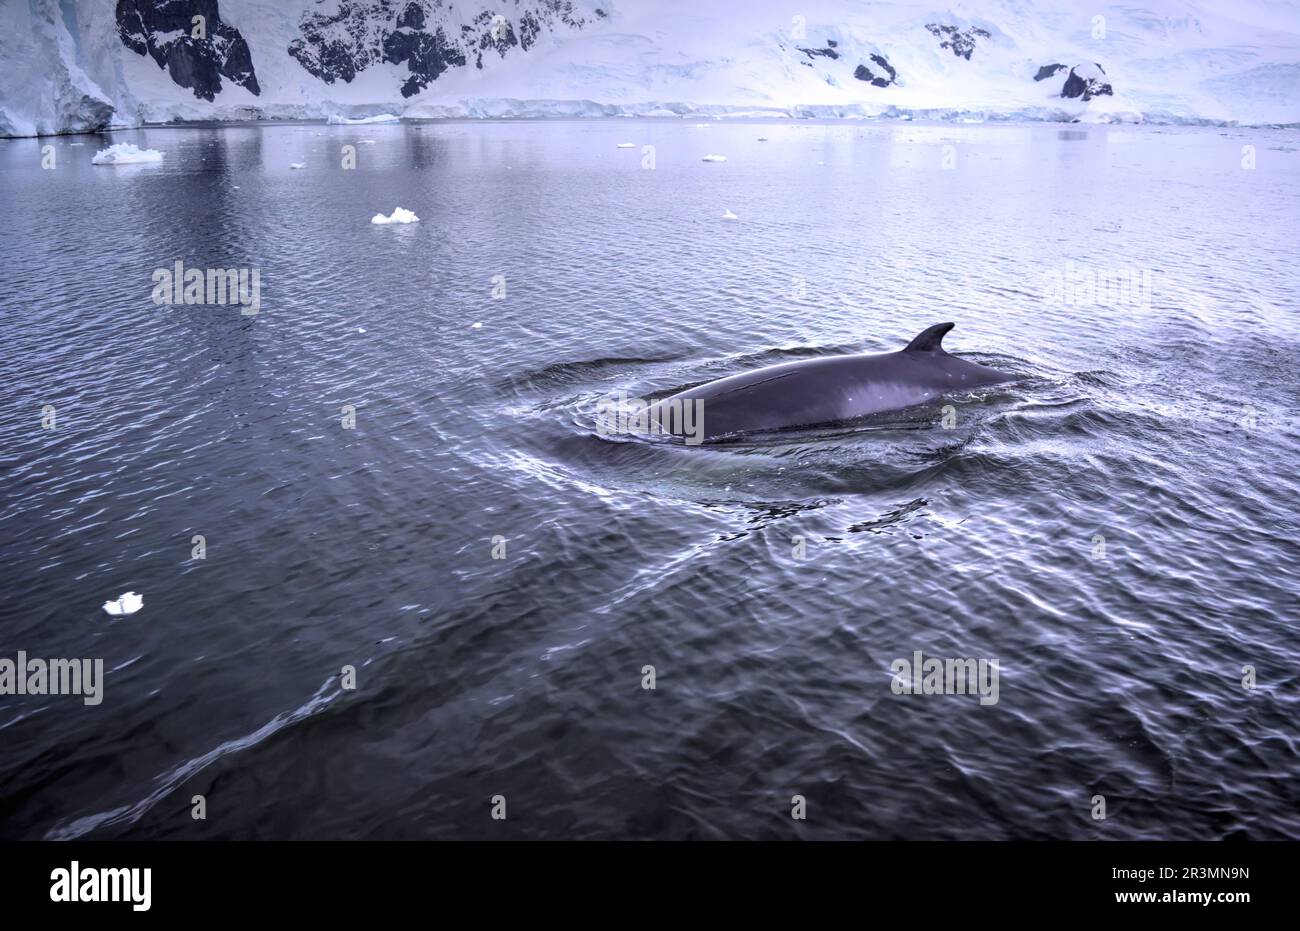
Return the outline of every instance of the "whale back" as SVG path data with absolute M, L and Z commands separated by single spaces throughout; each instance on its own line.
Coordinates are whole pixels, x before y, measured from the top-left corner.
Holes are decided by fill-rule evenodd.
M 955 325 L 942 322 L 926 329 L 901 350 L 881 354 L 830 356 L 784 363 L 727 377 L 686 389 L 654 406 L 659 409 L 670 402 L 701 402 L 704 434 L 709 438 L 836 422 L 928 402 L 944 394 L 1012 380 L 1012 376 L 947 353 L 942 346 L 942 339 Z

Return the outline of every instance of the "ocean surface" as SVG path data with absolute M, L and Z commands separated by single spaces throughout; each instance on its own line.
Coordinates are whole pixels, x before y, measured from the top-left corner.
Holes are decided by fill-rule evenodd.
M 0 658 L 102 658 L 103 696 L 0 694 L 0 838 L 624 838 L 1139 839 L 1300 838 L 1300 418 L 1300 134 L 1297 130 L 876 123 L 613 121 L 186 127 L 0 143 L 0 386 Z M 611 397 L 653 398 L 724 375 L 824 354 L 891 351 L 940 321 L 954 321 L 947 350 L 1018 375 L 1018 381 L 865 421 L 698 446 L 601 430 L 600 412 Z M 261 307 L 156 304 L 152 275 L 180 260 L 188 267 L 257 269 Z M 923 657 L 997 659 L 998 695 L 895 693 L 894 662 Z M 90 157 L 110 141 L 162 150 L 161 165 L 92 166 Z M 139 613 L 110 617 L 100 606 L 128 590 L 144 595 Z M 372 225 L 400 205 L 419 223 Z

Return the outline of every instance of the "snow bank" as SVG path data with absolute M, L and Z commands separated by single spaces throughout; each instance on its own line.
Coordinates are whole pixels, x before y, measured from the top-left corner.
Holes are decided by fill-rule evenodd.
M 150 163 L 162 163 L 164 156 L 162 152 L 150 149 L 141 149 L 130 143 L 118 143 L 99 151 L 92 159 L 92 164 L 99 165 L 108 165 Z
M 72 132 L 185 120 L 322 120 L 352 126 L 415 120 L 529 118 L 716 118 L 1132 120 L 1180 123 L 1300 124 L 1300 4 L 1295 0 L 1236 0 L 1228 6 L 1201 0 L 1097 0 L 1082 16 L 1076 0 L 976 0 L 952 6 L 924 0 L 800 0 L 793 10 L 785 0 L 753 0 L 741 14 L 733 0 L 573 0 L 562 5 L 526 0 L 502 8 L 514 42 L 476 46 L 463 64 L 446 58 L 447 69 L 411 84 L 410 59 L 385 55 L 385 42 L 401 53 L 416 27 L 396 25 L 407 4 L 329 0 L 220 0 L 221 18 L 244 37 L 256 83 L 226 79 L 209 100 L 176 83 L 173 72 L 125 44 L 113 3 L 84 0 L 16 0 L 0 3 L 0 137 Z M 462 5 L 421 3 L 429 30 L 444 29 L 446 36 L 480 33 L 484 14 L 497 12 L 486 0 L 466 0 Z M 1095 63 L 1123 102 L 1061 98 L 1061 87 L 1070 68 Z M 330 67 L 356 67 L 326 81 L 290 51 L 327 40 Z M 533 31 L 530 17 L 571 15 L 574 24 Z M 347 20 L 311 32 L 313 18 L 347 10 Z M 158 47 L 171 33 L 126 36 Z M 1064 66 L 1047 81 L 1034 76 L 1052 63 Z M 178 14 L 200 0 L 168 0 Z M 886 86 L 856 76 L 859 68 Z
M 379 225 L 390 224 L 407 224 L 419 221 L 419 217 L 413 212 L 397 206 L 389 217 L 380 213 L 371 218 L 371 223 Z

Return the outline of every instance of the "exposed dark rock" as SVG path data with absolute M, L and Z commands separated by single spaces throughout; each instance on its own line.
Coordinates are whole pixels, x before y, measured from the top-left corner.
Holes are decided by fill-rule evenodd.
M 956 56 L 970 60 L 975 47 L 977 38 L 990 38 L 991 34 L 987 30 L 977 27 L 973 27 L 963 31 L 959 30 L 956 26 L 930 23 L 926 25 L 926 29 L 940 40 L 940 48 L 950 48 Z
M 534 46 L 541 33 L 562 28 L 581 29 L 589 22 L 578 13 L 572 0 L 517 0 L 502 14 L 495 8 L 484 9 L 463 25 L 446 0 L 338 0 L 329 12 L 307 12 L 299 20 L 300 37 L 291 41 L 288 52 L 307 70 L 328 84 L 339 80 L 350 83 L 359 73 L 380 62 L 406 64 L 409 72 L 400 89 L 406 98 L 418 93 L 450 68 L 466 66 L 472 58 L 475 68 L 483 69 L 483 53 L 494 49 L 501 58 L 514 49 L 526 51 Z M 605 11 L 594 10 L 596 19 L 606 19 Z
M 1044 80 L 1051 77 L 1067 67 L 1063 64 L 1055 63 L 1054 64 L 1046 65 L 1040 67 L 1034 78 L 1036 82 Z
M 424 29 L 425 21 L 425 14 L 423 8 L 417 3 L 411 2 L 406 8 L 398 19 L 396 27 L 419 31 Z
M 213 101 L 222 88 L 222 76 L 256 95 L 261 94 L 248 45 L 238 30 L 221 20 L 217 0 L 118 0 L 115 11 L 119 37 L 128 48 L 140 55 L 147 55 L 166 71 L 176 84 L 191 89 L 198 98 Z M 195 16 L 203 16 L 201 38 L 195 38 Z
M 1074 65 L 1064 84 L 1061 94 L 1062 98 L 1080 98 L 1086 102 L 1097 96 L 1113 95 L 1112 87 L 1105 79 L 1105 72 L 1098 63 Z
M 416 94 L 450 67 L 466 65 L 465 55 L 455 46 L 449 44 L 441 26 L 433 33 L 400 30 L 386 36 L 383 42 L 384 60 L 397 64 L 406 63 L 411 73 L 401 88 L 402 97 L 409 97 Z
M 886 87 L 896 82 L 896 71 L 882 55 L 872 54 L 870 58 L 879 71 L 875 71 L 864 64 L 858 65 L 854 73 L 854 77 L 859 80 L 868 82 L 878 87 Z
M 528 12 L 522 15 L 520 19 L 520 46 L 525 51 L 529 50 L 535 42 L 536 38 L 541 31 L 541 24 L 532 13 Z
M 480 50 L 495 49 L 503 59 L 510 47 L 518 45 L 518 40 L 510 23 L 504 17 L 489 10 L 484 10 L 473 19 L 474 25 L 480 29 L 479 39 L 477 45 Z
M 835 50 L 834 43 L 828 43 L 828 47 L 820 49 L 799 48 L 798 50 L 807 55 L 810 59 L 819 56 L 827 57 L 834 60 L 839 58 L 839 53 Z

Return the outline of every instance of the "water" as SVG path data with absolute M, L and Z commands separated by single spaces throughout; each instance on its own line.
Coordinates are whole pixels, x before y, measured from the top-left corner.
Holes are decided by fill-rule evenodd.
M 94 137 L 52 139 L 58 167 L 42 171 L 37 140 L 0 144 L 2 433 L 0 657 L 103 657 L 107 676 L 100 706 L 67 695 L 0 697 L 0 836 L 15 838 L 1225 838 L 1300 838 L 1297 717 L 1297 426 L 1299 132 L 1266 130 L 878 124 L 624 122 L 150 129 L 113 136 L 166 152 L 162 166 L 91 167 Z M 955 321 L 947 349 L 1021 376 L 1018 382 L 952 400 L 955 423 L 945 430 L 938 405 L 853 425 L 695 448 L 598 432 L 597 407 L 612 394 L 655 396 L 724 374 L 822 353 L 892 350 L 941 320 Z M 151 274 L 179 259 L 194 267 L 258 267 L 262 310 L 153 304 Z M 892 694 L 891 662 L 924 655 L 999 659 L 1000 697 Z M 1082 294 L 1052 296 L 1048 274 L 1073 270 L 1149 270 L 1150 289 L 1097 304 Z M 129 589 L 145 595 L 141 613 L 111 619 L 99 605 Z M 371 226 L 370 216 L 401 205 L 422 217 L 410 226 Z M 793 795 L 806 796 L 808 820 L 790 819 Z M 357 144 L 358 168 L 339 168 L 347 143 Z M 206 796 L 207 821 L 191 818 L 193 796 Z M 194 534 L 206 537 L 206 560 L 191 559 Z

